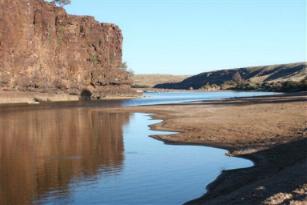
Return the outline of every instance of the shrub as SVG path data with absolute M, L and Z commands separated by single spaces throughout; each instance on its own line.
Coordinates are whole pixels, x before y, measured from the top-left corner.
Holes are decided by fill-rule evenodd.
M 71 0 L 53 0 L 51 1 L 47 1 L 53 3 L 54 3 L 62 7 L 71 3 Z

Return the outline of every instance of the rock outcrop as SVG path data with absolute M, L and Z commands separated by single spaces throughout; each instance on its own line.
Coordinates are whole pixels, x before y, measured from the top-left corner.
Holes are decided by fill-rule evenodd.
M 88 91 L 98 98 L 102 96 L 111 94 L 114 95 L 130 92 L 130 87 L 132 83 L 128 72 L 121 69 L 122 57 L 122 35 L 120 30 L 116 25 L 97 22 L 93 17 L 68 15 L 63 8 L 56 7 L 54 4 L 46 2 L 42 0 L 0 0 L 0 88 L 10 90 L 48 92 L 62 92 L 80 95 L 85 90 L 88 94 Z
M 253 67 L 239 68 L 235 69 L 221 70 L 201 73 L 187 78 L 181 82 L 177 83 L 171 83 L 159 84 L 155 86 L 155 88 L 176 89 L 201 89 L 210 90 L 231 89 L 236 88 L 240 85 L 245 84 L 249 85 L 253 88 L 251 85 L 258 85 L 254 88 L 260 87 L 264 84 L 273 84 L 287 82 L 299 82 L 307 78 L 307 67 L 305 62 L 302 63 L 284 64 L 278 65 L 274 65 Z

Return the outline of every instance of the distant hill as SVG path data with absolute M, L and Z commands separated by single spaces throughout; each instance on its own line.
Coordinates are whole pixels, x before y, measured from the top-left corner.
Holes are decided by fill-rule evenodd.
M 278 65 L 274 65 L 251 67 L 232 69 L 221 70 L 209 72 L 205 72 L 194 76 L 189 77 L 180 82 L 176 83 L 166 83 L 158 84 L 154 86 L 155 88 L 176 89 L 201 89 L 210 90 L 233 89 L 258 89 L 273 88 L 278 90 L 279 86 L 282 91 L 282 86 L 288 86 L 289 82 L 293 84 L 298 84 L 304 81 L 306 84 L 307 78 L 307 73 L 306 62 L 301 63 L 283 64 Z
M 159 74 L 137 74 L 133 76 L 133 80 L 134 82 L 133 87 L 145 88 L 149 88 L 153 87 L 157 84 L 168 83 L 176 83 L 181 81 L 190 76 L 185 75 L 177 75 Z

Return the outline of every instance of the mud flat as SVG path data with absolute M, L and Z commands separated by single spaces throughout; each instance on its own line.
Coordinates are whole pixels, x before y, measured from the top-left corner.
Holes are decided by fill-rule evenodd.
M 255 166 L 251 168 L 224 171 L 216 180 L 207 187 L 208 192 L 200 198 L 187 203 L 190 204 L 307 204 L 307 92 L 275 96 L 240 98 L 215 101 L 207 101 L 176 105 L 146 106 L 110 109 L 106 111 L 127 112 L 143 112 L 154 113 L 155 118 L 164 119 L 162 123 L 151 126 L 156 130 L 179 131 L 177 135 L 153 136 L 167 143 L 204 145 L 215 147 L 225 148 L 229 150 L 229 155 L 247 158 L 255 161 Z

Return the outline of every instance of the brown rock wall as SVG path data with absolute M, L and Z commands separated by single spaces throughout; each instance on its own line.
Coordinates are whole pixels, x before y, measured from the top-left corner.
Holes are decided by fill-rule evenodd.
M 128 73 L 120 69 L 122 61 L 122 35 L 120 30 L 116 25 L 97 22 L 93 17 L 68 15 L 63 8 L 55 7 L 52 3 L 47 3 L 42 0 L 0 0 L 0 84 L 1 88 L 10 90 L 60 92 L 80 94 L 83 89 L 87 89 L 97 96 L 101 96 L 109 93 L 116 94 L 128 92 L 130 88 L 131 81 Z

